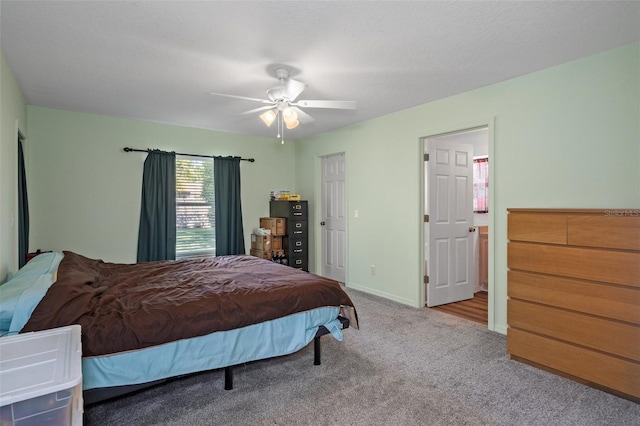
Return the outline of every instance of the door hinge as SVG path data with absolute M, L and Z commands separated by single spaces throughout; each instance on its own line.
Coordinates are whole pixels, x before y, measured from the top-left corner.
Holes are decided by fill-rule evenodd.
M 424 278 L 424 284 L 428 284 L 429 282 L 429 276 L 425 275 Z
M 424 223 L 428 223 L 429 221 L 429 215 L 424 215 Z
M 424 153 L 424 159 L 425 163 L 427 161 L 429 161 L 429 155 L 428 153 Z

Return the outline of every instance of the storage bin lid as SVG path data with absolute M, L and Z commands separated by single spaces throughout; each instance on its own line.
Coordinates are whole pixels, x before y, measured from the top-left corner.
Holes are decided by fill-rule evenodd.
M 62 390 L 73 388 L 82 382 L 81 362 L 81 328 L 79 324 L 65 327 L 4 337 L 0 338 L 0 407 Z

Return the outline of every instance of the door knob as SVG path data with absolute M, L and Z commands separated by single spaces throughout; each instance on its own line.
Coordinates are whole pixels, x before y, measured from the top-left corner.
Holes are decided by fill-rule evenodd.
M 321 226 L 325 226 L 325 221 L 321 221 L 320 224 Z
M 476 230 L 476 228 L 474 227 L 469 227 L 469 232 L 475 232 Z

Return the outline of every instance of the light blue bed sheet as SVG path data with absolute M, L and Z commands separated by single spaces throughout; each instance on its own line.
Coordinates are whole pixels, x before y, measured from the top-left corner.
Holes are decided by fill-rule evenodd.
M 252 361 L 290 354 L 301 349 L 312 341 L 320 325 L 324 325 L 338 341 L 342 340 L 342 329 L 338 319 L 339 307 L 323 307 L 241 328 L 173 342 L 140 350 L 130 351 L 107 356 L 87 357 L 82 359 L 83 389 L 88 389 L 144 383 L 180 375 L 230 366 Z
M 58 266 L 64 255 L 57 252 L 46 252 L 32 259 L 24 266 L 9 280 L 0 286 L 0 336 L 16 334 L 23 328 L 37 305 L 44 296 L 53 282 Z

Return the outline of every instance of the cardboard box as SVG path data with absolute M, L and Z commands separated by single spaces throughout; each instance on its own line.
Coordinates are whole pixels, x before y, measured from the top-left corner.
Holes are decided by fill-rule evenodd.
M 2 385 L 0 392 L 0 424 L 5 425 L 45 425 L 78 426 L 82 424 L 83 414 L 80 325 L 73 325 L 44 331 L 27 333 L 0 338 L 0 381 Z
M 271 245 L 271 249 L 274 251 L 283 250 L 283 236 L 273 236 L 272 238 Z
M 250 249 L 250 255 L 256 257 L 264 259 L 271 260 L 272 254 L 272 250 L 266 251 L 254 249 Z
M 251 249 L 254 249 L 264 251 L 271 251 L 271 235 L 263 235 L 251 234 Z
M 260 228 L 265 228 L 271 230 L 271 236 L 286 235 L 286 218 L 274 217 L 264 217 L 260 219 Z

